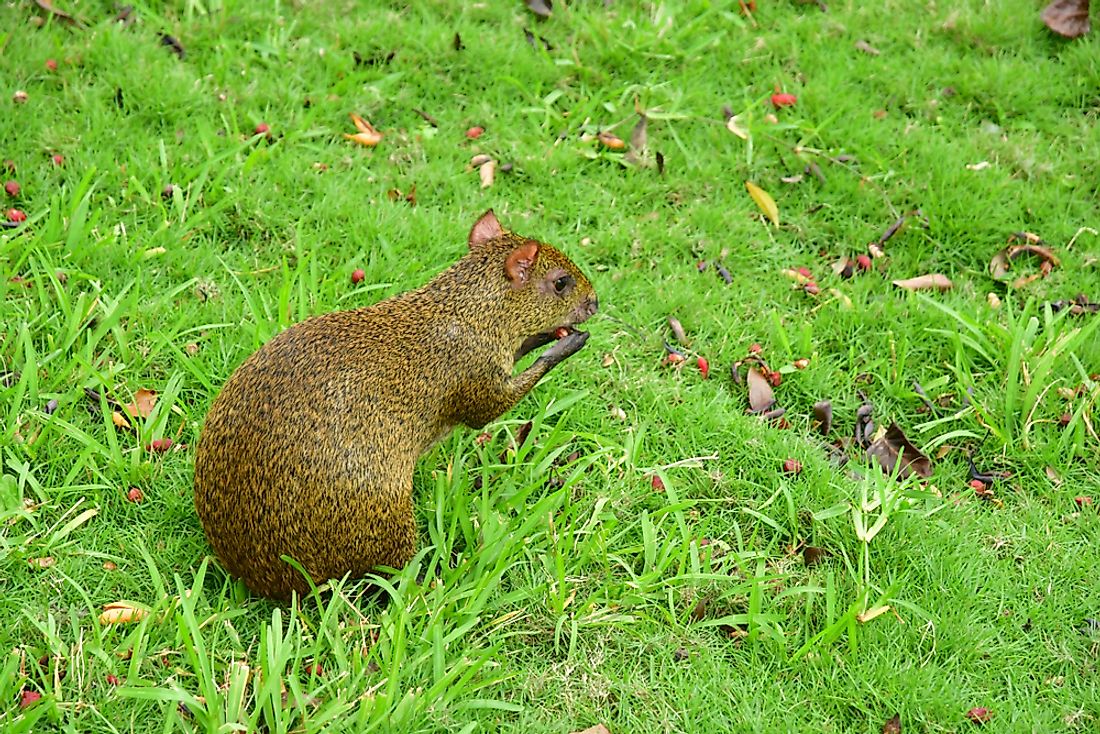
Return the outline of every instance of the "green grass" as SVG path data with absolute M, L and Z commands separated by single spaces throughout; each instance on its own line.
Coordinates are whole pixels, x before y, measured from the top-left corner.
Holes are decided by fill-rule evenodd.
M 906 732 L 968 731 L 967 709 L 988 706 L 995 732 L 1093 731 L 1100 723 L 1100 636 L 1085 620 L 1099 618 L 1098 317 L 1054 315 L 1043 304 L 1083 293 L 1098 301 L 1099 214 L 1100 35 L 1066 43 L 1044 32 L 1033 1 L 929 3 L 762 3 L 751 21 L 731 2 L 559 3 L 543 24 L 517 3 L 135 3 L 133 25 L 113 23 L 113 2 L 58 2 L 88 26 L 33 25 L 34 2 L 0 7 L 0 158 L 14 161 L 26 226 L 0 232 L 0 726 L 5 731 L 574 731 L 602 722 L 613 731 L 877 732 L 897 712 Z M 602 300 L 589 345 L 488 430 L 488 444 L 463 428 L 423 457 L 415 478 L 422 553 L 386 586 L 389 602 L 351 581 L 291 609 L 248 597 L 211 559 L 192 505 L 192 453 L 208 406 L 238 363 L 279 330 L 312 314 L 367 304 L 422 283 L 462 254 L 469 225 L 489 206 L 514 230 L 558 244 L 590 274 Z M 833 467 L 809 423 L 814 401 L 833 400 L 837 436 L 850 435 L 862 389 L 875 406 L 876 424 L 897 421 L 936 461 L 925 484 Z M 746 398 L 728 372 L 755 341 L 773 368 L 809 358 L 775 389 L 791 428 L 783 431 L 745 413 Z M 1013 293 L 989 277 L 986 266 L 1013 231 L 1037 232 L 1062 260 L 1049 276 Z M 584 137 L 607 127 L 629 139 L 637 105 L 649 112 L 648 145 L 665 156 L 666 172 L 629 166 Z M 893 236 L 872 272 L 841 281 L 828 264 L 863 251 L 902 213 L 919 208 L 929 222 Z M 156 410 L 129 432 L 110 418 L 141 387 L 159 392 Z M 669 314 L 680 318 L 693 341 L 684 368 L 662 366 Z M 956 288 L 923 296 L 894 289 L 890 280 L 943 272 Z M 354 110 L 387 135 L 373 151 L 343 140 Z M 514 165 L 486 190 L 466 164 L 481 151 Z M 967 451 L 982 470 L 1008 472 L 985 502 L 968 487 Z M 777 199 L 782 226 L 766 224 L 743 187 L 751 179 Z M 99 625 L 103 605 L 126 599 L 149 613 L 129 625 Z M 816 299 L 800 291 L 782 270 L 808 266 L 822 287 Z M 770 124 L 768 97 L 777 87 L 799 98 Z M 724 104 L 747 121 L 751 144 L 724 128 Z M 724 261 L 733 283 L 696 270 L 697 260 Z M 160 43 L 159 33 L 176 35 L 188 52 L 182 61 Z M 801 543 L 827 548 L 823 563 L 804 565 Z M 925 414 L 914 381 L 947 407 Z M 156 455 L 144 447 L 170 436 L 179 449 Z M 524 26 L 551 43 L 548 53 L 525 42 Z M 825 176 L 784 184 L 814 162 Z M 530 440 L 514 449 L 512 435 L 530 419 Z M 416 207 L 386 195 L 416 187 Z M 797 477 L 781 472 L 788 456 L 805 465 Z M 856 616 L 881 604 L 891 610 L 863 623 Z M 710 359 L 710 380 L 693 367 L 696 354 Z M 883 52 L 877 57 L 854 49 L 861 38 Z M 272 127 L 271 141 L 252 135 L 261 120 Z M 21 709 L 24 690 L 44 697 Z

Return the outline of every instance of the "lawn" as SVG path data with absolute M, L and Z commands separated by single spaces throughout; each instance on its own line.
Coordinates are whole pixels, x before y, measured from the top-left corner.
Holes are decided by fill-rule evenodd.
M 1066 42 L 1041 26 L 1038 2 L 760 1 L 749 15 L 734 1 L 556 2 L 545 20 L 519 2 L 314 3 L 219 0 L 137 3 L 120 19 L 113 1 L 58 0 L 77 23 L 25 0 L 0 6 L 0 179 L 14 182 L 0 239 L 0 724 L 3 732 L 338 731 L 574 732 L 602 724 L 611 732 L 879 732 L 895 714 L 903 732 L 989 732 L 1087 732 L 1100 728 L 1100 314 L 1100 35 Z M 252 597 L 212 559 L 192 502 L 193 453 L 209 406 L 236 366 L 278 331 L 312 315 L 367 305 L 423 283 L 464 254 L 469 226 L 490 206 L 509 229 L 558 245 L 589 275 L 601 299 L 588 344 L 483 434 L 462 427 L 423 456 L 415 477 L 420 554 L 388 582 L 341 581 L 290 607 Z M 885 471 L 864 450 L 894 422 L 928 460 L 929 472 Z M 785 414 L 749 412 L 748 369 L 765 376 Z M 907 291 L 892 282 L 935 273 L 950 279 L 951 289 Z M 350 112 L 382 131 L 377 146 L 358 145 Z M 817 402 L 831 402 L 831 431 L 814 418 Z M 470 163 L 478 154 L 492 158 L 495 178 Z M 669 316 L 683 324 L 686 347 L 670 331 Z

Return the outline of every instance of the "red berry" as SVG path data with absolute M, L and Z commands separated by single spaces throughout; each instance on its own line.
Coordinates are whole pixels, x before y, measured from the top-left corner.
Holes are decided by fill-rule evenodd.
M 365 271 L 362 269 L 357 269 L 352 272 L 351 279 L 353 284 L 357 284 L 363 281 L 365 277 Z
M 675 366 L 682 364 L 685 360 L 684 356 L 678 352 L 669 352 L 665 359 L 665 364 Z
M 127 494 L 127 499 L 131 502 L 135 503 L 139 503 L 143 501 L 144 497 L 143 493 L 141 489 L 137 487 L 131 487 Z
M 112 686 L 119 686 L 120 682 L 118 678 L 113 674 L 107 674 L 106 679 L 107 683 Z
M 21 709 L 25 709 L 37 703 L 42 697 L 40 693 L 32 690 L 24 689 L 21 694 L 20 705 L 19 703 Z
M 314 664 L 306 666 L 306 672 L 311 675 L 318 676 L 322 676 L 324 672 L 322 665 L 318 664 Z
M 9 221 L 17 223 L 26 221 L 27 217 L 24 211 L 13 208 L 6 211 L 6 216 Z
M 167 451 L 172 447 L 173 443 L 172 438 L 161 438 L 159 439 L 154 439 L 150 444 L 148 448 L 151 451 L 157 453 L 162 453 Z
M 1058 422 L 1061 427 L 1067 426 L 1072 420 L 1072 413 L 1066 412 L 1060 416 Z
M 45 64 L 46 68 L 50 71 L 56 71 L 58 67 L 57 61 L 51 58 L 46 60 Z
M 257 135 L 270 136 L 270 127 L 267 123 L 261 122 L 256 125 L 254 130 L 254 134 Z
M 820 293 L 820 289 L 818 285 L 814 282 L 810 282 L 805 284 L 803 288 L 806 293 L 810 295 L 817 295 Z
M 986 489 L 985 483 L 978 479 L 973 479 L 969 482 L 969 486 L 975 490 L 976 492 L 981 493 Z
M 60 154 L 53 154 L 51 157 L 52 162 L 57 166 L 61 166 L 64 162 L 64 157 Z
M 782 380 L 782 374 L 777 371 L 773 371 L 768 374 L 768 380 L 773 387 L 777 387 L 781 384 Z
M 859 254 L 856 259 L 858 267 L 862 270 L 869 270 L 872 264 L 870 256 L 866 254 Z
M 1081 508 L 1092 505 L 1093 501 L 1092 497 L 1088 496 L 1078 496 L 1074 498 L 1074 502 Z
M 9 180 L 4 183 L 4 189 L 7 194 L 12 197 L 16 197 L 19 195 L 21 188 L 17 181 Z
M 812 281 L 813 277 L 811 271 L 805 267 L 801 266 L 795 269 L 798 274 Z
M 467 138 L 472 140 L 480 137 L 485 131 L 484 127 L 480 126 L 473 126 L 468 129 L 465 134 Z
M 758 343 L 754 343 L 750 345 L 749 350 L 748 350 L 750 354 L 759 354 L 762 350 L 762 346 Z
M 651 485 L 653 489 L 659 492 L 665 491 L 665 485 L 663 481 L 660 476 L 654 474 L 651 478 Z
M 799 474 L 802 470 L 802 465 L 800 461 L 792 458 L 787 458 L 783 464 L 783 472 L 790 474 Z
M 779 108 L 791 106 L 795 105 L 797 100 L 796 96 L 788 93 L 777 93 L 771 95 L 771 102 L 775 108 Z
M 703 378 L 703 379 L 707 379 L 709 375 L 709 364 L 708 360 L 704 357 L 701 356 L 697 358 L 697 364 Z
M 570 333 L 570 329 L 567 327 L 558 327 L 554 332 L 554 337 L 557 339 L 561 339 L 565 337 Z

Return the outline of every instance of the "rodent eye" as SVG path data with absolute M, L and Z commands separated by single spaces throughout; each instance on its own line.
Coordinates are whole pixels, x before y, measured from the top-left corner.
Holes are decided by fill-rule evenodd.
M 554 285 L 555 291 L 559 294 L 565 293 L 563 292 L 572 285 L 574 281 L 572 277 L 568 275 L 565 275 L 558 278 L 554 281 Z

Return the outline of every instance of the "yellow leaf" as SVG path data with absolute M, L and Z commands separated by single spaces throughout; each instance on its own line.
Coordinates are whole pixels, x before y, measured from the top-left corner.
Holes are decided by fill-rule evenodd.
M 935 273 L 902 280 L 896 280 L 892 281 L 894 285 L 900 288 L 911 291 L 918 290 L 936 290 L 943 291 L 950 290 L 953 286 L 952 282 L 945 276 L 941 274 Z
M 374 147 L 382 140 L 383 134 L 377 130 L 367 121 L 355 113 L 350 113 L 350 116 L 358 132 L 355 134 L 344 134 L 344 137 L 367 147 Z
M 866 623 L 883 614 L 891 610 L 889 605 L 883 605 L 870 608 L 857 615 L 856 619 L 861 623 Z
M 479 166 L 479 175 L 481 183 L 481 188 L 488 188 L 493 184 L 495 177 L 496 165 L 496 161 L 491 159 Z
M 758 207 L 771 221 L 774 225 L 779 226 L 779 213 L 778 208 L 774 200 L 768 193 L 758 186 L 750 181 L 746 181 L 745 185 L 751 197 Z

